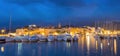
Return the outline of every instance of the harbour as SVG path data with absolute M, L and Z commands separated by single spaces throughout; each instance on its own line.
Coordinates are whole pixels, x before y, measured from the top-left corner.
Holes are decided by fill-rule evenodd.
M 120 55 L 119 50 L 120 52 L 120 47 L 119 49 L 120 43 L 119 45 L 120 40 L 118 39 L 106 39 L 100 40 L 102 39 L 96 39 L 92 36 L 85 36 L 81 37 L 78 41 L 79 42 L 66 42 L 64 41 L 60 42 L 62 41 L 48 42 L 11 42 L 0 44 L 0 55 L 13 56 L 75 56 L 73 55 L 78 56 L 118 56 Z

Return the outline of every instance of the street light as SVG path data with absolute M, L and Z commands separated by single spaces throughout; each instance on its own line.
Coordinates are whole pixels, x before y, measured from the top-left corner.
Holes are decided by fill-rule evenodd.
M 1 32 L 2 34 L 5 33 L 5 29 L 2 29 Z

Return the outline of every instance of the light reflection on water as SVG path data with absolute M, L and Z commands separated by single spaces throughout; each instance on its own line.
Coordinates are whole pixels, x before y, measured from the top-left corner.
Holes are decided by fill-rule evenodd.
M 102 40 L 98 39 L 93 38 L 95 37 L 89 36 L 85 36 L 87 37 L 81 37 L 78 42 L 48 42 L 32 43 L 10 43 L 0 44 L 0 56 L 120 56 L 120 43 L 119 45 L 120 41 L 120 40 L 116 39 L 107 40 L 107 39 Z

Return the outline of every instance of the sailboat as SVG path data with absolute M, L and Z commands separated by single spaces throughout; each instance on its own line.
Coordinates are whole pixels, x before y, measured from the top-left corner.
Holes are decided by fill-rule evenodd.
M 10 15 L 9 27 L 9 34 L 8 32 L 9 37 L 6 37 L 6 42 L 14 42 L 15 41 L 13 37 L 12 38 L 13 34 L 11 32 L 11 20 L 12 20 Z

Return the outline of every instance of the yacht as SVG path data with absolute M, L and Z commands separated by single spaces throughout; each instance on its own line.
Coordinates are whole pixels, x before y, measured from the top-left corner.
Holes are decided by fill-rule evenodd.
M 96 34 L 94 37 L 95 38 L 99 38 L 100 36 Z
M 78 41 L 78 37 L 80 36 L 76 35 L 73 37 L 73 41 Z
M 29 36 L 23 36 L 22 38 L 22 42 L 29 42 Z
M 65 41 L 69 41 L 68 42 L 73 40 L 71 35 L 68 33 L 67 32 L 64 36 L 63 40 Z
M 35 35 L 29 38 L 30 43 L 31 42 L 37 42 L 39 39 L 39 37 Z
M 117 39 L 120 39 L 120 36 L 118 36 Z
M 39 41 L 42 42 L 46 42 L 47 40 L 47 38 L 45 36 L 41 35 L 36 35 L 39 37 Z
M 0 37 L 0 43 L 5 42 L 5 37 Z
M 15 34 L 11 33 L 11 31 L 12 21 L 11 23 L 12 19 L 10 15 L 9 26 L 9 34 L 8 32 L 9 37 L 6 37 L 6 42 L 13 42 L 18 41 L 19 37 L 18 39 L 13 37 L 15 37 Z M 21 41 L 20 39 L 19 41 Z
M 116 39 L 120 39 L 120 35 L 117 35 Z
M 49 42 L 54 41 L 55 40 L 53 35 L 49 35 L 47 39 Z
M 56 39 L 58 41 L 62 41 L 64 36 L 62 35 L 58 35 Z
M 9 42 L 14 42 L 15 41 L 13 37 L 6 37 L 6 40 L 4 41 Z
M 15 41 L 16 42 L 21 42 L 22 41 L 22 37 L 21 36 L 17 36 L 13 38 Z

